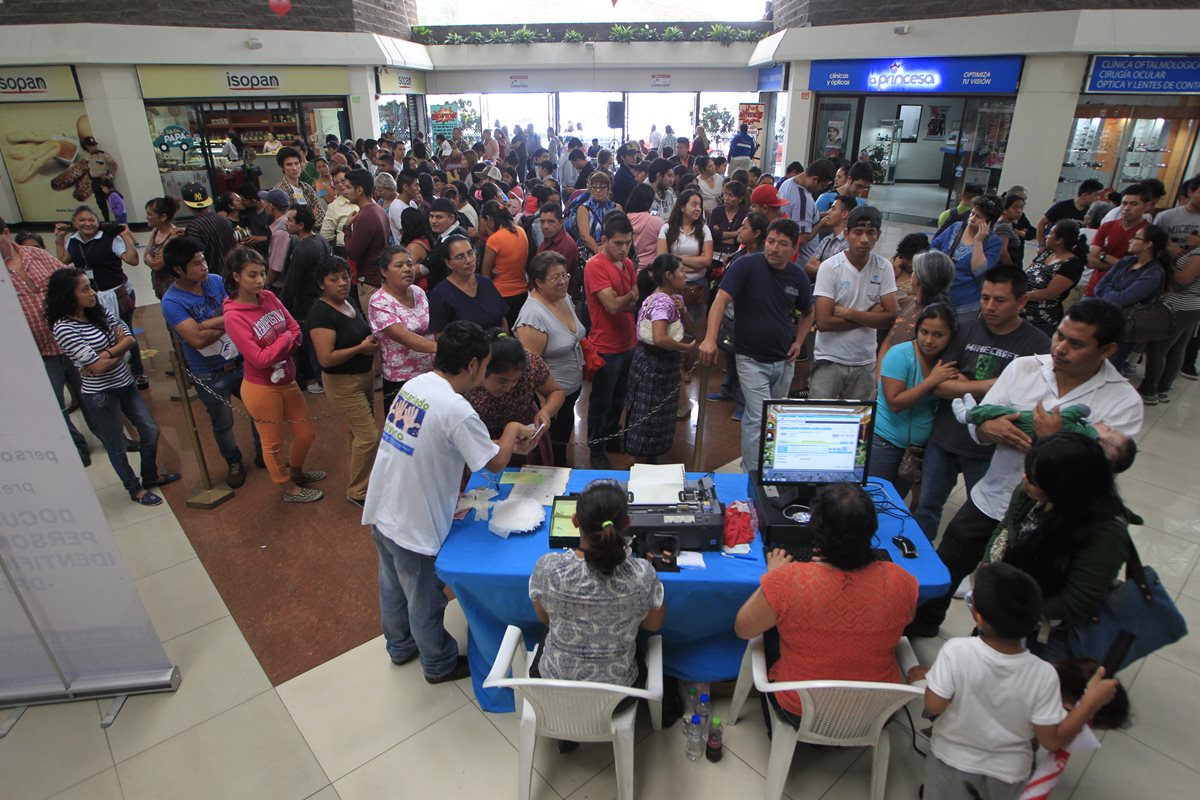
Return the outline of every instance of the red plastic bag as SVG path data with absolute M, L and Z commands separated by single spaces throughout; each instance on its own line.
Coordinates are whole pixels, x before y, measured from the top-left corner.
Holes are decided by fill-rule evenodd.
M 580 343 L 583 355 L 583 370 L 585 379 L 590 381 L 599 370 L 604 367 L 605 363 L 604 359 L 598 352 L 594 344 L 590 339 L 585 337 Z
M 734 502 L 726 506 L 723 531 L 724 535 L 724 546 L 729 547 L 752 543 L 754 538 L 754 519 L 748 505 L 742 502 Z

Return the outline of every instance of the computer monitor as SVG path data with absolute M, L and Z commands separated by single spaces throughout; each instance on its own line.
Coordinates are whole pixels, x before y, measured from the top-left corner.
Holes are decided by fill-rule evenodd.
M 769 400 L 764 402 L 757 481 L 763 486 L 815 487 L 826 484 L 848 482 L 863 484 L 867 482 L 875 406 L 875 402 L 824 400 Z

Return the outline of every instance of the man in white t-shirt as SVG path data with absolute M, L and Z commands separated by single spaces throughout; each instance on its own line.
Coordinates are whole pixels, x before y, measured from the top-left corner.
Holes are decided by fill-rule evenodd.
M 1185 182 L 1181 189 L 1182 202 L 1176 207 L 1160 212 L 1155 219 L 1155 224 L 1167 231 L 1170 242 L 1170 262 L 1172 263 L 1191 250 L 1200 247 L 1200 174 Z
M 954 588 L 976 568 L 997 525 L 1004 517 L 1013 492 L 1024 474 L 1024 457 L 1033 440 L 1013 423 L 1020 411 L 1034 411 L 1033 425 L 1038 438 L 1062 431 L 1061 408 L 1082 403 L 1090 408 L 1089 422 L 1131 437 L 1141 431 L 1144 404 L 1134 388 L 1108 360 L 1122 337 L 1125 322 L 1119 306 L 1093 297 L 1071 306 L 1053 337 L 1049 354 L 1018 357 L 1008 364 L 981 402 L 1009 407 L 1019 412 L 982 423 L 971 433 L 978 442 L 997 444 L 985 476 L 976 483 L 944 533 L 936 551 L 950 573 L 949 591 L 942 597 L 931 599 L 920 606 L 905 635 L 929 637 L 936 635 L 948 609 Z
M 831 161 L 824 158 L 811 163 L 806 170 L 795 175 L 792 179 L 783 181 L 778 188 L 779 196 L 787 202 L 782 211 L 788 218 L 798 223 L 801 230 L 801 238 L 798 246 L 802 251 L 805 245 L 819 234 L 827 232 L 829 228 L 817 210 L 815 196 L 823 192 L 831 186 L 836 175 L 836 169 Z M 797 262 L 803 265 L 805 260 Z
M 861 206 L 850 212 L 845 229 L 847 248 L 821 264 L 818 270 L 814 289 L 816 325 L 814 360 L 809 383 L 809 397 L 819 399 L 845 399 L 868 400 L 874 398 L 876 389 L 874 366 L 877 349 L 877 330 L 890 328 L 896 318 L 897 310 L 895 274 L 890 262 L 872 251 L 880 236 L 881 214 L 875 207 Z
M 397 665 L 407 664 L 419 655 L 425 678 L 431 685 L 470 677 L 466 656 L 459 656 L 456 641 L 444 628 L 445 593 L 435 573 L 435 559 L 450 530 L 464 466 L 473 472 L 483 469 L 496 472 L 506 466 L 515 449 L 528 448 L 531 428 L 513 421 L 497 442 L 490 439 L 485 425 L 463 394 L 482 383 L 491 348 L 481 328 L 472 322 L 456 321 L 447 326 L 439 339 L 433 371 L 407 381 L 388 412 L 367 493 L 362 522 L 370 525 L 379 555 L 382 625 L 390 658 Z

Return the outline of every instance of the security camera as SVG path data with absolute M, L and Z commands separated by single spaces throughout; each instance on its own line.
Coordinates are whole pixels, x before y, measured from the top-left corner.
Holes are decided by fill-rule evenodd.
M 907 35 L 911 30 L 911 26 L 907 24 L 901 24 L 893 27 L 893 33 L 897 35 Z

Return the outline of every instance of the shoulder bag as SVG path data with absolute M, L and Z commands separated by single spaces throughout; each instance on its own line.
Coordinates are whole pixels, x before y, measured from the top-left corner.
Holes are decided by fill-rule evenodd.
M 1163 285 L 1157 293 L 1147 301 L 1127 307 L 1122 310 L 1125 321 L 1125 326 L 1122 341 L 1126 343 L 1141 343 L 1161 340 L 1167 338 L 1173 330 L 1174 316 L 1173 310 L 1164 303 L 1163 298 L 1169 284 L 1169 275 L 1163 267 Z
M 1144 567 L 1133 545 L 1126 566 L 1125 581 L 1111 590 L 1089 622 L 1066 626 L 1067 642 L 1071 655 L 1102 660 L 1120 631 L 1128 631 L 1136 636 L 1122 664 L 1121 668 L 1165 646 L 1176 642 L 1188 633 L 1187 623 L 1152 567 Z

